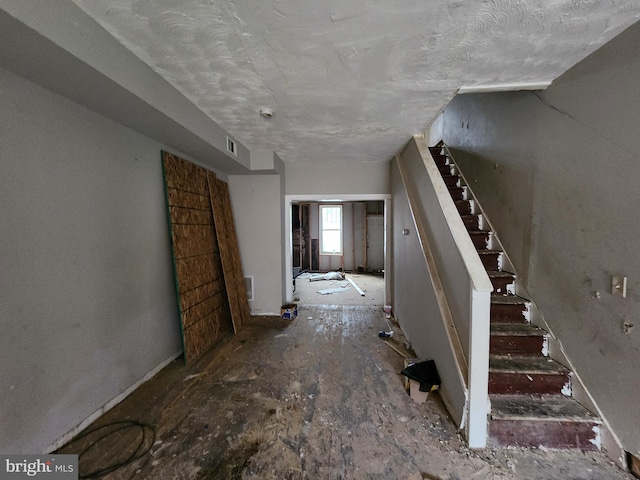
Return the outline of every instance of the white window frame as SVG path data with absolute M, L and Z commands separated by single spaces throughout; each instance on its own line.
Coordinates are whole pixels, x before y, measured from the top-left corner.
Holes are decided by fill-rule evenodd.
M 341 256 L 343 253 L 343 212 L 342 205 L 330 204 L 323 204 L 319 206 L 319 216 L 320 248 L 320 255 L 332 255 Z M 323 220 L 323 210 L 329 208 L 335 208 L 339 209 L 340 215 L 340 224 L 339 228 L 325 228 Z M 325 231 L 339 231 L 339 251 L 324 251 L 324 239 L 323 239 Z

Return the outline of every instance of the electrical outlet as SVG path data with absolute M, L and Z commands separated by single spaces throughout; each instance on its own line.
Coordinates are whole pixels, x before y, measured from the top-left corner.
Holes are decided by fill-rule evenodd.
M 612 275 L 611 280 L 611 293 L 614 295 L 619 295 L 626 299 L 627 289 L 627 276 L 622 276 Z

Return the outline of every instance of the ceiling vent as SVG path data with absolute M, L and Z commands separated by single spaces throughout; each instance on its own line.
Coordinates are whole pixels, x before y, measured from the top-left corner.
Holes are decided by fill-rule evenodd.
M 236 143 L 231 138 L 227 136 L 227 151 L 233 155 L 233 156 L 237 156 L 237 152 Z

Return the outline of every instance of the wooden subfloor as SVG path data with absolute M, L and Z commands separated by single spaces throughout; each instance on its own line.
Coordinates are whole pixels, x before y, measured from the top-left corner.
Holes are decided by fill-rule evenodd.
M 131 456 L 142 456 L 101 478 L 112 479 L 407 479 L 411 480 L 534 479 L 631 479 L 599 453 L 557 452 L 534 449 L 491 449 L 468 451 L 436 394 L 431 394 L 426 404 L 415 404 L 403 390 L 402 358 L 376 335 L 389 327 L 381 307 L 358 306 L 301 306 L 297 320 L 255 317 L 238 335 L 226 337 L 198 362 L 187 367 L 178 359 L 87 429 L 108 426 L 65 447 L 60 453 L 79 453 L 94 443 L 80 459 L 81 474 L 85 475 L 125 461 Z M 117 421 L 145 423 L 149 428 Z

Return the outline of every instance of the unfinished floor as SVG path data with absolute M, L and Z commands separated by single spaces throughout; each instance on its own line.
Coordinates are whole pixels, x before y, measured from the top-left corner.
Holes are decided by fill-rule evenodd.
M 95 442 L 80 459 L 81 474 L 86 475 L 144 453 L 141 457 L 102 477 L 110 479 L 412 479 L 466 480 L 470 479 L 593 480 L 634 478 L 615 467 L 602 453 L 529 449 L 503 449 L 467 450 L 436 394 L 431 394 L 426 404 L 415 404 L 403 389 L 402 358 L 376 335 L 388 325 L 381 307 L 363 306 L 300 306 L 298 318 L 292 321 L 255 317 L 238 335 L 227 337 L 199 361 L 188 368 L 178 359 L 91 426 L 112 425 L 62 448 L 62 453 L 79 453 Z M 142 439 L 142 427 L 121 421 L 136 421 L 151 426 Z
M 332 280 L 312 281 L 304 274 L 296 278 L 294 296 L 299 303 L 306 305 L 358 305 L 367 306 L 384 305 L 385 285 L 385 280 L 382 274 L 366 273 L 350 273 L 346 272 L 344 280 Z M 336 293 L 326 294 L 317 293 L 324 290 L 334 290 Z M 349 280 L 353 281 L 365 295 L 361 295 Z

